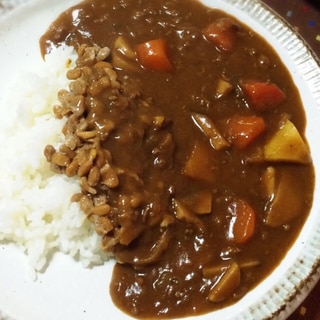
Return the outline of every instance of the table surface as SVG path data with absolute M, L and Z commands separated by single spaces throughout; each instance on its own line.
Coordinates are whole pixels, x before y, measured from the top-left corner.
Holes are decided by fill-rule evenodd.
M 290 24 L 295 28 L 300 35 L 304 38 L 311 48 L 320 59 L 320 0 L 261 0 L 279 14 Z M 292 315 L 286 320 L 320 320 L 320 280 L 313 290 Z M 0 15 L 10 10 L 16 6 L 28 1 L 29 0 L 0 0 Z

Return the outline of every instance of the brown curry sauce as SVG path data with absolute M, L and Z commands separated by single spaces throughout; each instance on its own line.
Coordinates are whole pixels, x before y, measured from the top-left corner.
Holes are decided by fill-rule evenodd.
M 110 289 L 111 296 L 115 304 L 126 313 L 139 318 L 168 318 L 202 314 L 234 303 L 265 278 L 279 263 L 297 236 L 310 210 L 314 183 L 314 173 L 311 160 L 294 161 L 268 160 L 260 152 L 289 118 L 302 136 L 306 125 L 304 112 L 297 88 L 283 63 L 274 51 L 263 39 L 234 18 L 232 24 L 236 40 L 233 50 L 223 50 L 204 38 L 203 30 L 213 21 L 230 17 L 224 12 L 208 8 L 194 0 L 151 1 L 87 0 L 61 14 L 40 40 L 43 55 L 63 43 L 79 48 L 83 44 L 109 47 L 112 53 L 106 60 L 111 62 L 116 53 L 116 43 L 120 35 L 125 41 L 125 46 L 134 51 L 138 44 L 154 39 L 164 39 L 173 68 L 172 72 L 160 72 L 140 66 L 136 57 L 120 66 L 114 65 L 119 82 L 123 85 L 118 91 L 117 101 L 123 101 L 122 94 L 128 102 L 89 107 L 83 115 L 99 130 L 107 117 L 115 124 L 101 144 L 112 156 L 112 163 L 124 172 L 129 172 L 139 177 L 139 183 L 128 174 L 121 175 L 118 186 L 108 189 L 98 188 L 98 194 L 106 193 L 112 209 L 107 218 L 120 224 L 126 214 L 134 215 L 127 228 L 138 230 L 136 237 L 126 243 L 120 242 L 108 247 L 118 262 L 114 269 Z M 278 226 L 266 222 L 272 200 L 269 196 L 269 168 L 272 175 L 294 177 L 291 189 L 283 200 L 299 208 L 293 218 Z M 258 111 L 253 108 L 241 85 L 242 81 L 253 79 L 266 83 L 274 83 L 286 94 L 286 98 L 278 107 Z M 267 129 L 245 148 L 235 148 L 226 128 L 234 115 L 263 117 Z M 236 243 L 230 234 L 230 226 L 233 216 L 232 206 L 239 199 L 245 199 L 256 213 L 254 236 L 244 243 Z M 194 115 L 209 117 L 228 142 L 221 150 L 214 149 L 202 127 L 195 123 Z M 240 270 L 240 280 L 237 271 L 231 273 L 230 290 L 226 289 L 226 297 L 207 299 L 226 271 L 232 269 L 233 261 Z M 196 212 L 194 198 L 198 195 L 209 194 L 210 212 Z M 195 175 L 189 172 L 186 164 L 195 154 L 199 157 Z M 139 195 L 139 203 L 128 211 L 123 203 L 133 195 Z M 219 96 L 216 88 L 221 80 L 231 86 Z M 101 100 L 110 101 L 110 96 L 101 96 Z M 105 239 L 112 237 L 112 232 L 105 234 Z M 197 154 L 202 147 L 205 151 L 201 156 Z M 155 118 L 162 124 L 155 124 Z

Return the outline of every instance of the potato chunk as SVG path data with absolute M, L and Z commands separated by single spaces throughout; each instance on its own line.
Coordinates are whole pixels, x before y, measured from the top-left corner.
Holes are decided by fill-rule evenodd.
M 288 171 L 284 171 L 277 175 L 276 171 L 269 168 L 266 172 L 266 174 L 263 178 L 266 188 L 266 193 L 269 199 L 266 208 L 267 213 L 265 219 L 266 225 L 273 227 L 278 227 L 288 223 L 298 217 L 301 212 L 304 200 L 301 196 L 303 194 L 299 183 L 292 173 Z
M 201 233 L 204 228 L 205 228 L 203 222 L 199 219 L 197 215 L 186 207 L 182 202 L 175 199 L 173 201 L 175 215 L 177 219 L 188 222 L 189 223 L 195 225 L 195 226 Z
M 112 51 L 112 62 L 113 66 L 119 69 L 130 71 L 138 71 L 139 67 L 137 63 L 136 62 L 136 53 L 133 49 L 129 44 L 127 40 L 122 36 L 118 36 L 120 37 L 117 37 L 114 43 L 114 47 Z
M 311 162 L 311 158 L 308 146 L 303 139 L 295 126 L 291 121 L 287 119 L 284 124 L 271 138 L 266 145 L 264 149 L 264 157 L 266 161 L 282 162 L 280 161 L 289 162 L 307 164 Z
M 192 211 L 199 215 L 212 213 L 211 212 L 212 208 L 212 202 L 213 198 L 212 193 L 208 190 L 202 190 L 195 193 L 191 194 L 186 197 L 182 200 L 188 207 L 192 209 Z
M 233 85 L 229 82 L 223 79 L 219 79 L 216 89 L 215 96 L 218 99 L 225 97 L 231 92 L 235 89 L 234 88 Z
M 224 266 L 222 266 L 216 280 L 213 285 L 209 293 L 208 297 L 209 301 L 214 302 L 220 302 L 224 300 L 234 292 L 238 287 L 240 283 L 241 277 L 241 273 L 239 265 L 234 261 L 226 262 Z M 210 268 L 205 268 L 203 271 L 203 275 L 209 277 L 213 270 L 218 268 L 214 267 L 212 271 Z
M 210 151 L 212 149 L 207 145 L 199 141 L 195 143 L 195 144 L 185 164 L 183 171 L 184 175 L 194 179 L 206 181 L 211 183 L 215 181 L 216 177 L 216 166 L 214 160 Z

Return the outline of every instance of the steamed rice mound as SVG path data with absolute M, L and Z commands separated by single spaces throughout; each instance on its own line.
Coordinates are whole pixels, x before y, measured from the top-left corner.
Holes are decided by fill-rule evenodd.
M 101 239 L 80 209 L 78 204 L 70 201 L 73 194 L 80 192 L 80 187 L 77 180 L 68 178 L 63 175 L 57 175 L 51 171 L 43 153 L 44 146 L 50 143 L 57 146 L 63 141 L 61 130 L 65 121 L 57 119 L 53 116 L 52 107 L 57 101 L 57 91 L 68 86 L 68 81 L 65 76 L 67 69 L 72 67 L 77 55 L 68 47 L 61 47 L 46 57 L 46 62 L 33 72 L 26 72 L 14 84 L 13 93 L 18 90 L 19 94 L 10 95 L 3 101 L 0 122 L 1 127 L 0 136 L 0 142 L 2 149 L 0 160 L 1 173 L 0 178 L 0 243 L 13 242 L 27 254 L 31 267 L 38 271 L 44 270 L 50 258 L 56 251 L 60 251 L 71 256 L 82 263 L 85 267 L 103 262 L 103 254 L 100 249 Z

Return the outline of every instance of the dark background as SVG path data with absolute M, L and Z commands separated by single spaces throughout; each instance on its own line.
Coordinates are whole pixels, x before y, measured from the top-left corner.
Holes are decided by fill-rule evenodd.
M 314 52 L 318 57 L 320 62 L 320 0 L 261 0 L 279 14 L 290 24 L 295 28 L 298 33 L 303 37 Z M 315 288 L 307 298 L 287 320 L 320 320 L 320 280 Z

